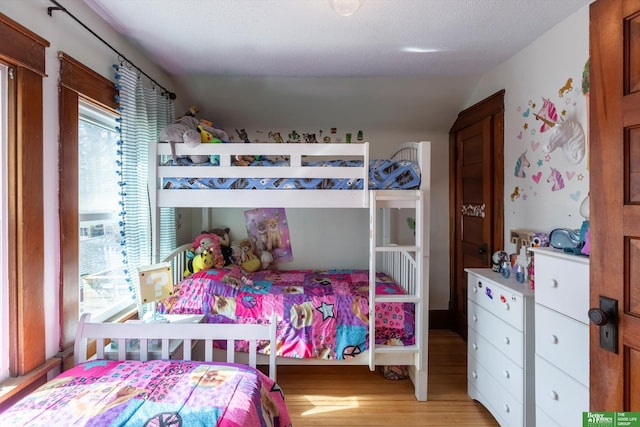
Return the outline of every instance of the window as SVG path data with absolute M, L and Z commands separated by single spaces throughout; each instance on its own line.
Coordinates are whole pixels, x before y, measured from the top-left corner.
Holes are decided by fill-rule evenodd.
M 103 308 L 108 306 L 115 311 L 118 304 L 112 306 L 109 302 L 112 295 L 118 295 L 119 289 L 114 285 L 116 278 L 105 276 L 118 276 L 117 270 L 110 272 L 113 239 L 107 238 L 114 233 L 109 227 L 112 222 L 113 199 L 101 206 L 92 198 L 94 182 L 80 182 L 99 178 L 100 190 L 109 192 L 109 185 L 103 185 L 115 172 L 115 164 L 111 162 L 115 153 L 111 132 L 115 129 L 116 104 L 115 100 L 116 92 L 114 84 L 64 53 L 59 53 L 60 65 L 60 109 L 59 113 L 60 127 L 60 188 L 59 197 L 61 245 L 61 290 L 60 299 L 61 321 L 61 348 L 72 348 L 80 312 L 86 310 L 91 311 L 93 319 L 110 315 Z M 65 360 L 65 364 L 72 362 Z
M 119 227 L 120 196 L 119 179 L 116 169 L 118 159 L 117 150 L 118 133 L 115 128 L 115 120 L 117 116 L 81 99 L 79 103 L 78 143 L 79 249 L 79 314 L 89 312 L 93 321 L 102 321 L 133 305 L 122 262 Z

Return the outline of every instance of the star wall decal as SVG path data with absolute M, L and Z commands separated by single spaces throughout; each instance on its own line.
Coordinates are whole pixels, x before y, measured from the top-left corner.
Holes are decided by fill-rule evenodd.
M 525 122 L 523 126 L 523 127 L 525 130 L 528 129 L 528 123 Z
M 327 304 L 323 301 L 321 306 L 320 307 L 316 307 L 317 310 L 322 313 L 323 317 L 323 321 L 327 319 L 328 318 L 334 318 L 334 305 L 332 304 Z
M 537 162 L 538 167 L 541 167 L 543 164 L 543 160 L 541 159 L 540 158 Z
M 581 181 L 584 179 L 584 175 L 581 173 L 579 173 L 577 177 L 578 180 Z
M 544 159 L 546 163 L 550 162 L 551 158 L 552 157 L 548 154 L 547 154 Z

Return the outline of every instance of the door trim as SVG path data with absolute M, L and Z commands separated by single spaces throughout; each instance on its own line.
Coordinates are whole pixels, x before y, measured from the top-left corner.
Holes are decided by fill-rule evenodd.
M 494 164 L 492 180 L 493 192 L 492 244 L 504 243 L 504 98 L 505 90 L 503 89 L 460 112 L 449 133 L 449 206 L 450 228 L 450 297 L 449 308 L 453 331 L 466 327 L 466 325 L 456 325 L 456 318 L 454 310 L 457 305 L 455 289 L 456 273 L 455 269 L 456 263 L 456 226 L 460 213 L 456 211 L 456 132 L 482 120 L 490 116 L 494 117 L 492 145 Z M 493 247 L 489 247 L 490 252 L 497 249 Z

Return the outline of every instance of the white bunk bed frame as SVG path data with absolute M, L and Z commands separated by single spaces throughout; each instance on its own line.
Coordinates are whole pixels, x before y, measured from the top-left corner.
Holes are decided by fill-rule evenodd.
M 220 326 L 211 324 L 191 323 L 90 323 L 90 313 L 85 313 L 80 317 L 74 345 L 74 365 L 90 360 L 88 344 L 91 339 L 96 341 L 95 359 L 104 359 L 107 340 L 117 341 L 118 345 L 117 360 L 127 360 L 132 358 L 143 361 L 149 360 L 150 355 L 149 340 L 156 340 L 160 343 L 162 359 L 170 359 L 170 341 L 182 340 L 183 350 L 182 360 L 199 360 L 209 362 L 223 359 L 217 358 L 213 351 L 213 341 L 221 340 L 227 342 L 226 363 L 245 363 L 256 369 L 258 356 L 257 349 L 258 341 L 269 341 L 271 349 L 275 347 L 277 328 L 274 316 L 270 324 L 231 324 Z M 234 342 L 238 340 L 249 341 L 249 351 L 243 362 L 235 362 Z M 268 376 L 276 382 L 276 354 L 269 356 L 265 363 L 269 366 Z M 139 343 L 139 351 L 132 353 L 128 351 L 124 340 L 137 339 Z M 191 354 L 196 341 L 204 341 L 204 354 Z
M 178 143 L 175 147 L 176 155 L 202 154 L 220 156 L 220 166 L 210 167 L 161 166 L 160 160 L 172 155 L 169 143 L 151 144 L 149 148 L 149 176 L 152 213 L 153 236 L 159 236 L 159 209 L 165 207 L 184 207 L 201 208 L 226 207 L 249 208 L 261 207 L 308 208 L 368 208 L 370 215 L 369 245 L 370 255 L 370 284 L 369 309 L 369 349 L 353 359 L 330 361 L 318 359 L 298 359 L 278 357 L 277 364 L 343 364 L 368 365 L 372 371 L 379 365 L 406 365 L 415 388 L 416 400 L 427 401 L 429 274 L 429 210 L 431 149 L 429 141 L 403 143 L 390 158 L 397 160 L 408 159 L 418 163 L 422 172 L 420 190 L 368 190 L 369 162 L 369 143 L 343 144 L 339 143 L 319 144 L 203 144 L 193 150 Z M 361 179 L 364 184 L 361 190 L 322 190 L 300 189 L 274 190 L 188 189 L 162 189 L 162 182 L 165 177 L 194 177 L 275 178 L 344 178 Z M 376 302 L 406 302 L 415 304 L 415 344 L 411 346 L 388 346 L 375 343 L 375 321 L 374 310 Z M 392 243 L 390 212 L 392 208 L 415 209 L 415 245 L 399 246 Z M 237 155 L 278 155 L 290 157 L 289 167 L 233 166 L 231 160 Z M 375 271 L 387 273 L 406 291 L 405 295 L 375 295 Z M 302 166 L 302 159 L 358 159 L 363 161 L 363 167 L 316 167 Z M 182 278 L 189 243 L 178 248 L 164 259 L 172 264 L 175 284 Z M 158 261 L 158 239 L 152 239 L 153 253 Z M 259 359 L 268 357 L 258 354 Z

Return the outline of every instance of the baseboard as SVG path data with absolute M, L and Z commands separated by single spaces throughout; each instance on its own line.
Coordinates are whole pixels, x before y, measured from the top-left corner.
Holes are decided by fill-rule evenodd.
M 451 315 L 449 310 L 429 310 L 429 329 L 444 329 L 451 330 L 452 328 Z

